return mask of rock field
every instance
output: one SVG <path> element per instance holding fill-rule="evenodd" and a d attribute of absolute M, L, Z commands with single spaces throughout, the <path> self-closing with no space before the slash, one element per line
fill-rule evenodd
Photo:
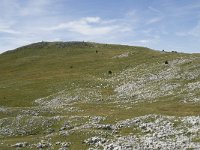
<path fill-rule="evenodd" d="M 96 115 L 95 113 L 101 110 L 100 106 L 89 115 L 83 107 L 95 103 L 101 105 L 101 102 L 106 102 L 107 105 L 115 104 L 114 111 L 110 108 L 109 112 L 120 110 L 131 110 L 141 102 L 152 103 L 166 98 L 176 99 L 177 103 L 182 104 L 194 104 L 198 105 L 200 102 L 200 83 L 199 79 L 200 73 L 200 64 L 190 65 L 194 61 L 198 61 L 200 57 L 180 57 L 182 58 L 172 60 L 167 64 L 156 63 L 153 65 L 143 64 L 126 69 L 118 73 L 113 73 L 113 75 L 95 79 L 102 83 L 94 87 L 89 85 L 85 89 L 76 85 L 72 85 L 76 88 L 63 90 L 46 97 L 40 98 L 35 100 L 32 107 L 26 107 L 22 108 L 16 107 L 0 107 L 1 114 L 8 117 L 0 117 L 0 141 L 2 145 L 5 144 L 10 149 L 54 149 L 65 150 L 70 149 L 73 144 L 70 139 L 77 133 L 81 138 L 82 144 L 89 150 L 97 149 L 110 150 L 130 150 L 134 149 L 143 150 L 159 149 L 168 150 L 179 150 L 200 149 L 200 116 L 196 115 L 184 116 L 154 114 L 142 115 L 135 117 L 119 118 L 109 123 L 109 115 Z M 40 136 L 34 140 L 22 139 L 18 139 L 17 142 L 7 142 L 5 138 L 26 137 L 37 135 L 40 132 Z M 125 53 L 112 57 L 112 59 L 121 59 L 129 57 L 130 53 Z M 102 89 L 112 89 L 112 94 L 106 95 L 102 95 Z M 186 67 L 182 69 L 183 64 Z"/>

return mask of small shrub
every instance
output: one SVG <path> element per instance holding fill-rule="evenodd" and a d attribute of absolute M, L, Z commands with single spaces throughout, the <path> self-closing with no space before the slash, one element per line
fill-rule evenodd
<path fill-rule="evenodd" d="M 169 64 L 168 61 L 165 61 L 165 64 Z"/>
<path fill-rule="evenodd" d="M 112 74 L 112 71 L 108 71 L 108 74 Z"/>

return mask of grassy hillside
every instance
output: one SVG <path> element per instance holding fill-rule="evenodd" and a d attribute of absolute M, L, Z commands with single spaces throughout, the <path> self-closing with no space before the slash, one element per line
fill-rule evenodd
<path fill-rule="evenodd" d="M 108 72 L 110 69 L 113 73 L 117 73 L 125 69 L 144 63 L 164 63 L 165 60 L 170 60 L 182 56 L 186 56 L 183 54 L 178 54 L 168 53 L 164 54 L 160 52 L 153 51 L 149 49 L 141 47 L 135 47 L 112 45 L 89 43 L 50 43 L 42 42 L 20 48 L 16 50 L 4 53 L 5 54 L 0 55 L 0 67 L 1 73 L 0 84 L 1 86 L 0 91 L 1 99 L 0 104 L 4 106 L 17 106 L 21 107 L 26 106 L 31 106 L 33 101 L 38 98 L 46 96 L 62 90 L 66 87 L 71 87 L 72 82 L 80 84 L 79 86 L 84 87 L 88 84 L 101 84 L 95 79 L 103 77 L 108 77 Z M 123 53 L 130 53 L 128 58 L 118 59 L 120 58 L 113 59 L 112 57 L 122 54 Z"/>
<path fill-rule="evenodd" d="M 56 149 L 61 146 L 55 141 L 67 141 L 70 149 L 87 149 L 89 146 L 99 148 L 96 144 L 90 145 L 83 141 L 93 136 L 99 136 L 114 140 L 116 137 L 113 131 L 119 136 L 132 135 L 145 136 L 140 125 L 136 126 L 129 126 L 118 130 L 117 125 L 124 120 L 152 114 L 156 115 L 171 116 L 175 118 L 169 120 L 181 128 L 185 126 L 183 117 L 190 116 L 194 117 L 200 115 L 200 54 L 187 54 L 174 52 L 156 51 L 148 48 L 120 45 L 103 44 L 84 42 L 41 42 L 21 47 L 15 50 L 6 52 L 0 55 L 0 137 L 3 144 L 0 145 L 1 149 L 11 149 L 10 145 L 19 142 L 25 141 L 30 144 L 23 149 L 35 148 L 39 145 L 35 144 L 42 141 L 46 148 L 50 147 Z M 152 116 L 147 116 L 147 120 L 142 120 L 145 122 L 152 122 Z M 110 130 L 98 125 L 112 125 Z M 200 134 L 200 125 L 196 124 L 199 129 L 194 135 Z M 197 143 L 200 142 L 197 136 L 192 136 Z M 162 119 L 158 117 L 153 116 L 153 120 Z M 95 123 L 95 117 L 99 120 Z M 189 127 L 184 131 L 189 131 Z M 99 145 L 101 148 L 106 146 Z M 48 143 L 52 143 L 51 147 Z"/>

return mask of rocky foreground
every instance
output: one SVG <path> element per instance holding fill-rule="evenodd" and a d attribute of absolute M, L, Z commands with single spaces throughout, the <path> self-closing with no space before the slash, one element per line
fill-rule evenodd
<path fill-rule="evenodd" d="M 44 148 L 53 149 L 54 147 L 59 145 L 59 149 L 62 150 L 70 148 L 71 143 L 67 141 L 63 142 L 59 141 L 52 141 L 52 138 L 57 134 L 62 135 L 66 137 L 75 132 L 80 132 L 90 130 L 96 134 L 96 136 L 92 136 L 82 141 L 84 143 L 90 147 L 89 149 L 119 150 L 124 149 L 132 150 L 133 149 L 191 149 L 200 149 L 200 116 L 180 117 L 167 116 L 155 115 L 148 115 L 134 118 L 120 121 L 115 124 L 105 124 L 99 123 L 106 118 L 99 116 L 94 116 L 92 117 L 88 116 L 84 116 L 85 119 L 89 119 L 86 123 L 78 126 L 74 126 L 69 122 L 66 121 L 62 127 L 56 132 L 49 128 L 48 130 L 50 133 L 37 143 L 30 143 L 23 141 L 8 146 L 12 147 L 21 148 L 36 148 L 40 149 Z M 77 119 L 84 117 L 82 116 L 72 116 Z M 58 118 L 54 118 L 56 122 L 62 118 L 60 117 L 56 117 Z M 1 133 L 3 132 L 1 129 Z M 124 132 L 120 131 L 124 130 Z"/>

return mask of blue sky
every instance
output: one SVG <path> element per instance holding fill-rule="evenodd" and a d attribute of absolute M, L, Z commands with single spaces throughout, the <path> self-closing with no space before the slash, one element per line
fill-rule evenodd
<path fill-rule="evenodd" d="M 0 0 L 0 53 L 4 51 L 16 48 L 23 45 L 29 44 L 34 42 L 45 41 L 89 41 L 105 43 L 113 43 L 144 46 L 160 50 L 164 49 L 169 51 L 174 50 L 185 52 L 195 53 L 200 52 L 200 0 Z"/>

